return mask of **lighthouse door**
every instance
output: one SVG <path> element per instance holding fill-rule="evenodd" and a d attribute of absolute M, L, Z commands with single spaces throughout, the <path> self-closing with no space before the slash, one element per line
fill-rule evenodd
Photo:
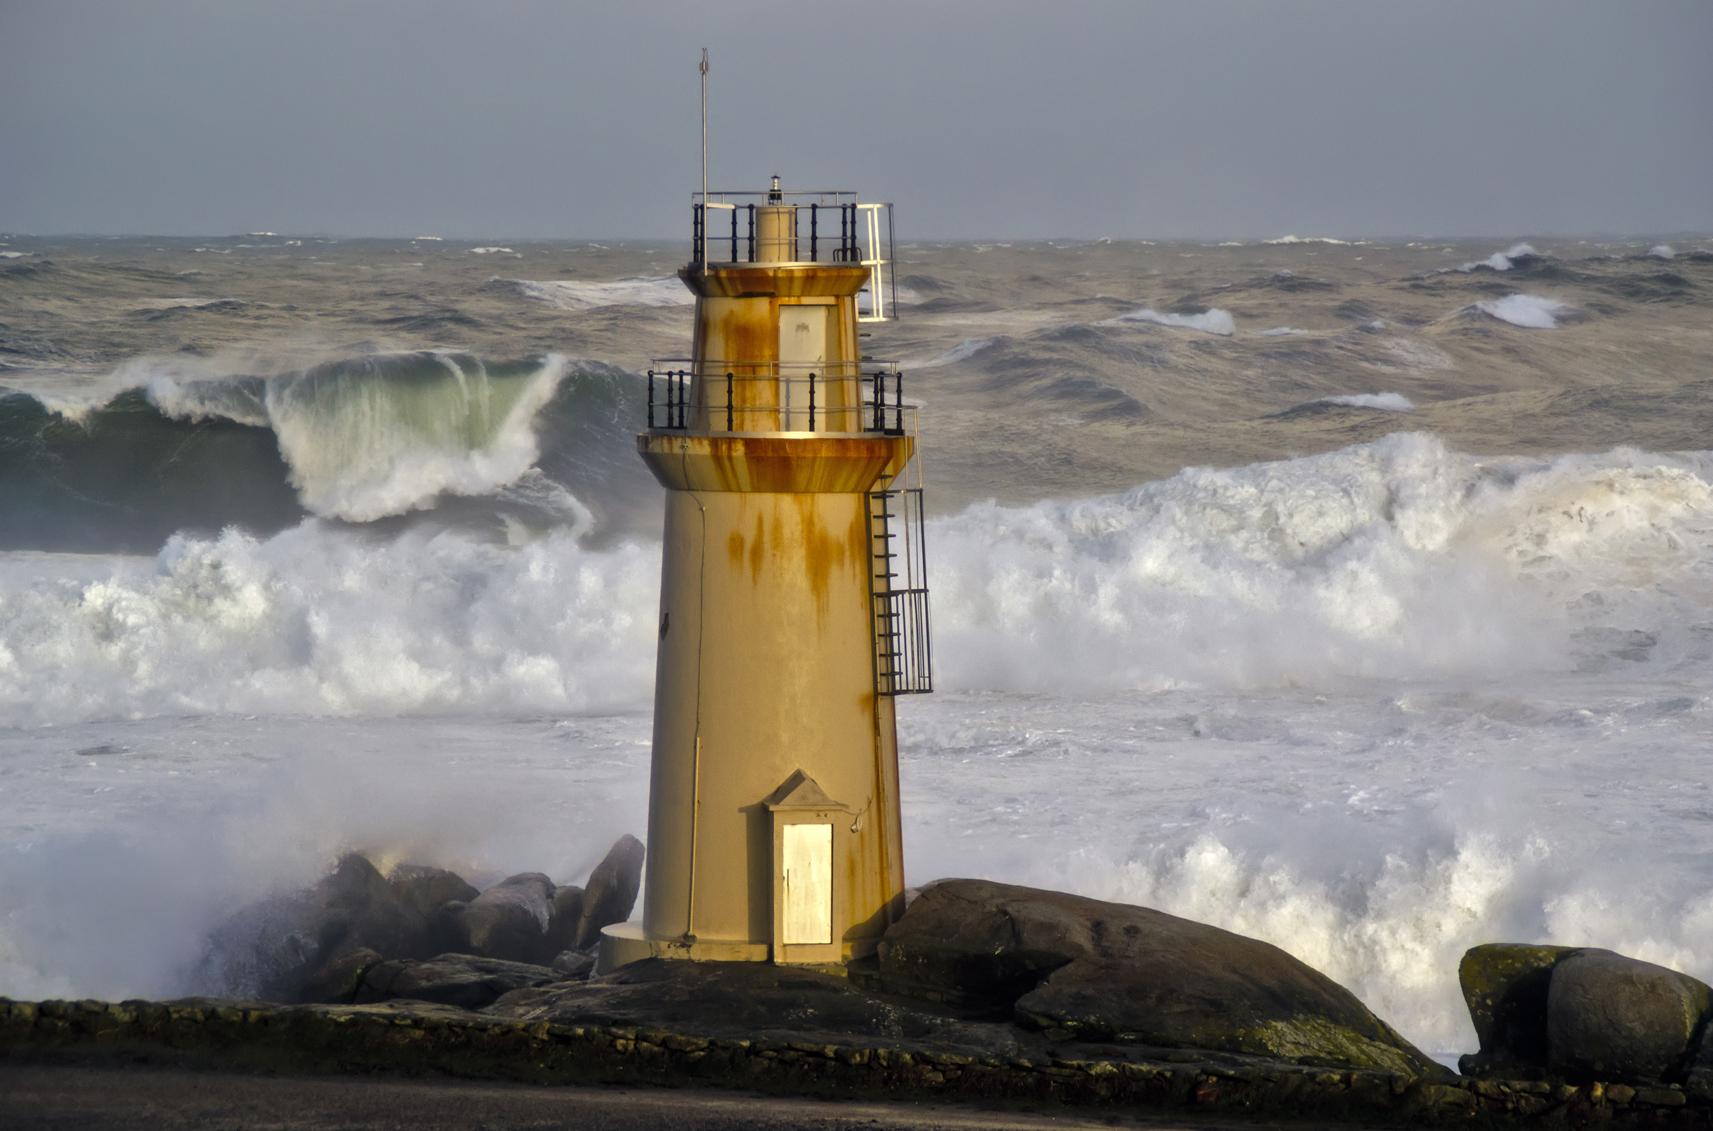
<path fill-rule="evenodd" d="M 827 413 L 829 385 L 826 370 L 830 317 L 836 307 L 806 303 L 780 305 L 779 341 L 780 403 L 783 410 L 782 431 L 825 431 L 838 426 L 830 421 Z"/>
<path fill-rule="evenodd" d="M 783 826 L 783 887 L 781 941 L 786 945 L 827 944 L 832 941 L 832 858 L 833 828 L 831 824 L 811 823 L 794 823 Z"/>

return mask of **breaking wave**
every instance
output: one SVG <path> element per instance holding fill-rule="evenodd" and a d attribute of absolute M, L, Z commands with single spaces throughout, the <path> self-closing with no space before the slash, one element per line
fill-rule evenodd
<path fill-rule="evenodd" d="M 1110 326 L 1140 323 L 1151 323 L 1169 327 L 1190 329 L 1221 336 L 1229 336 L 1235 334 L 1235 323 L 1230 313 L 1222 308 L 1210 308 L 1199 313 L 1183 314 L 1157 311 L 1151 308 L 1144 308 L 1105 320 L 1098 324 Z"/>
<path fill-rule="evenodd" d="M 1531 294 L 1517 293 L 1494 300 L 1484 300 L 1473 304 L 1473 309 L 1506 323 L 1528 329 L 1555 329 L 1561 321 L 1578 313 L 1576 308 L 1564 302 Z"/>
<path fill-rule="evenodd" d="M 1527 243 L 1519 242 L 1502 252 L 1496 252 L 1483 260 L 1467 262 L 1459 266 L 1456 270 L 1467 273 L 1483 268 L 1494 271 L 1503 272 L 1540 258 L 1539 254 L 1533 246 Z"/>
<path fill-rule="evenodd" d="M 1029 691 L 1330 686 L 1354 680 L 1502 675 L 1607 662 L 1607 649 L 1634 646 L 1641 632 L 1649 655 L 1695 653 L 1708 647 L 1694 625 L 1713 630 L 1713 462 L 1625 452 L 1542 461 L 1483 461 L 1454 452 L 1427 434 L 1401 434 L 1335 453 L 1231 470 L 1192 469 L 1121 495 L 1019 508 L 979 505 L 932 530 L 937 655 L 952 686 Z"/>
<path fill-rule="evenodd" d="M 1326 397 L 1311 403 L 1347 407 L 1366 408 L 1394 412 L 1414 412 L 1415 404 L 1401 394 L 1390 392 L 1383 393 L 1338 395 Z"/>
<path fill-rule="evenodd" d="M 544 504 L 558 520 L 580 511 L 575 496 L 612 483 L 621 502 L 634 460 L 624 453 L 623 429 L 641 400 L 636 377 L 612 366 L 558 357 L 491 363 L 462 352 L 427 351 L 360 356 L 274 376 L 208 378 L 149 361 L 133 363 L 114 376 L 125 388 L 105 402 L 73 404 L 0 389 L 0 514 L 0 549 L 154 551 L 174 532 L 239 525 L 261 532 L 277 531 L 309 515 L 363 523 L 435 508 L 456 497 L 494 497 L 513 505 Z"/>
<path fill-rule="evenodd" d="M 636 277 L 605 281 L 559 280 L 516 280 L 496 278 L 490 282 L 497 287 L 509 287 L 524 297 L 569 311 L 580 311 L 613 306 L 650 307 L 667 307 L 693 305 L 695 296 L 674 276 Z"/>
<path fill-rule="evenodd" d="M 904 363 L 907 369 L 922 369 L 935 368 L 960 362 L 974 356 L 994 344 L 995 338 L 985 338 L 965 339 L 952 348 L 930 358 Z"/>
<path fill-rule="evenodd" d="M 979 506 L 932 524 L 935 650 L 947 688 L 1090 692 L 1181 688 L 1334 687 L 1366 679 L 1514 676 L 1517 672 L 1575 670 L 1628 658 L 1701 656 L 1713 634 L 1713 460 L 1624 452 L 1541 461 L 1483 461 L 1450 451 L 1430 435 L 1402 434 L 1326 455 L 1223 471 L 1193 469 L 1120 495 L 1023 507 Z M 521 706 L 557 710 L 646 697 L 659 549 L 632 541 L 594 548 L 563 528 L 512 547 L 450 529 L 377 539 L 313 519 L 269 539 L 229 530 L 216 538 L 176 536 L 157 557 L 65 578 L 31 557 L 6 560 L 0 594 L 0 722 L 27 723 L 194 711 L 379 712 Z"/>

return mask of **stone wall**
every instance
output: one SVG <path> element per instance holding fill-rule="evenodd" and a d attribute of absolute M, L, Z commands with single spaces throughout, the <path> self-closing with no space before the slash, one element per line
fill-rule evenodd
<path fill-rule="evenodd" d="M 517 1023 L 443 1006 L 285 1006 L 215 999 L 174 1002 L 0 1002 L 0 1054 L 11 1060 L 98 1060 L 266 1071 L 431 1074 L 549 1084 L 701 1085 L 783 1094 L 1088 1107 L 1129 1111 L 1200 1110 L 1228 1117 L 1293 1118 L 1412 1124 L 1713 1127 L 1713 1106 L 1676 1088 L 1413 1076 L 1370 1071 L 1333 1071 L 1272 1062 L 1214 1065 L 1196 1060 L 1000 1059 L 869 1044 L 717 1039 L 654 1028 Z"/>

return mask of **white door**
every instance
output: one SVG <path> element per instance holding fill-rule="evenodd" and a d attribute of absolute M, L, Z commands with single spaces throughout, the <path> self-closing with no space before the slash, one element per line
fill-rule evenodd
<path fill-rule="evenodd" d="M 785 824 L 783 828 L 783 918 L 781 937 L 784 945 L 829 944 L 832 940 L 832 824 Z"/>
<path fill-rule="evenodd" d="M 829 314 L 834 308 L 822 305 L 782 304 L 780 308 L 779 329 L 780 405 L 785 409 L 782 429 L 788 431 L 829 431 L 829 422 L 826 414 L 827 394 L 825 367 L 828 337 Z M 816 376 L 814 395 L 817 410 L 811 430 L 809 377 L 812 373 Z"/>

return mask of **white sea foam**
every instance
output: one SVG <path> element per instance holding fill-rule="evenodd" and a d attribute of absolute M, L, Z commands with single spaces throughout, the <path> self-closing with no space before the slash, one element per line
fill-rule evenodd
<path fill-rule="evenodd" d="M 526 297 L 567 310 L 584 310 L 613 306 L 665 307 L 694 304 L 694 296 L 675 276 L 659 276 L 597 281 L 571 280 L 514 280 Z"/>
<path fill-rule="evenodd" d="M 1260 331 L 1260 336 L 1278 337 L 1283 336 L 1298 336 L 1311 334 L 1308 330 L 1285 326 L 1281 326 Z"/>
<path fill-rule="evenodd" d="M 1668 260 L 1675 258 L 1675 251 L 1670 245 L 1661 243 L 1650 248 L 1647 254 L 1653 257 Z"/>
<path fill-rule="evenodd" d="M 1210 308 L 1203 312 L 1188 315 L 1157 311 L 1151 308 L 1144 308 L 1102 321 L 1097 325 L 1111 326 L 1141 323 L 1151 323 L 1176 328 L 1190 329 L 1221 336 L 1229 336 L 1235 334 L 1235 323 L 1230 313 L 1222 308 Z"/>
<path fill-rule="evenodd" d="M 0 251 L 0 259 L 15 259 L 29 256 L 33 253 L 6 250 L 8 251 Z"/>
<path fill-rule="evenodd" d="M 1281 237 L 1263 240 L 1264 245 L 1286 245 L 1317 244 L 1347 246 L 1352 246 L 1354 242 L 1325 236 L 1301 237 L 1291 233 Z M 1357 244 L 1364 243 L 1367 241 L 1353 241 Z"/>
<path fill-rule="evenodd" d="M 1578 309 L 1567 303 L 1537 295 L 1517 293 L 1494 300 L 1484 300 L 1474 304 L 1474 308 L 1492 317 L 1519 327 L 1534 329 L 1555 329 L 1561 320 L 1576 313 Z"/>
<path fill-rule="evenodd" d="M 501 246 L 485 246 L 483 247 L 476 247 L 469 249 L 472 254 L 484 255 L 489 254 L 517 254 L 512 248 Z"/>
<path fill-rule="evenodd" d="M 1530 244 L 1519 242 L 1502 252 L 1496 252 L 1484 260 L 1467 262 L 1459 266 L 1456 270 L 1467 273 L 1484 266 L 1496 271 L 1508 271 L 1512 269 L 1517 259 L 1536 256 L 1540 254 Z"/>
<path fill-rule="evenodd" d="M 1390 392 L 1382 393 L 1338 395 L 1322 398 L 1312 403 L 1374 409 L 1393 412 L 1412 412 L 1416 405 L 1401 394 Z"/>
<path fill-rule="evenodd" d="M 576 534 L 566 530 L 519 547 L 491 545 L 462 535 L 415 532 L 388 541 L 366 539 L 311 521 L 264 541 L 231 529 L 214 539 L 175 537 L 153 561 L 91 562 L 87 572 L 67 577 L 50 558 L 0 559 L 0 716 L 10 725 L 126 716 L 231 713 L 388 714 L 413 710 L 596 709 L 643 700 L 651 668 L 658 550 L 626 545 L 598 553 L 581 548 Z"/>

